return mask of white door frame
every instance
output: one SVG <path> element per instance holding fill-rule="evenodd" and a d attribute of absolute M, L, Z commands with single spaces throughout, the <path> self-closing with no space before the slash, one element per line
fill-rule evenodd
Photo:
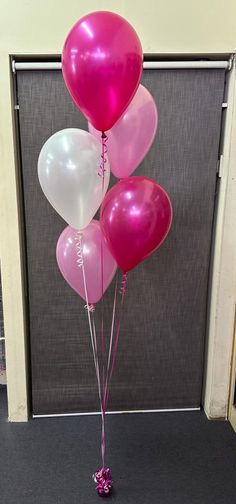
<path fill-rule="evenodd" d="M 234 334 L 234 327 L 236 296 L 236 66 L 234 57 L 229 75 L 226 119 L 223 143 L 223 154 L 220 165 L 221 179 L 219 191 L 214 249 L 208 332 L 208 343 L 205 378 L 205 388 L 203 400 L 205 412 L 209 418 L 227 418 L 229 401 L 230 387 L 231 364 Z"/>
<path fill-rule="evenodd" d="M 230 384 L 230 377 L 236 295 L 236 130 L 236 72 L 234 59 L 229 76 L 229 90 L 228 94 L 223 155 L 221 166 L 222 173 L 217 214 L 211 295 L 209 315 L 208 345 L 205 378 L 205 390 L 203 400 L 204 408 L 209 418 L 227 418 L 227 413 Z M 4 85 L 7 79 L 9 84 L 7 93 L 0 94 L 0 108 L 4 107 L 4 112 L 0 117 L 0 125 L 2 145 L 0 151 L 0 163 L 1 175 L 0 179 L 1 201 L 0 227 L 1 237 L 1 267 L 6 348 L 9 421 L 27 421 L 29 413 L 28 402 L 30 395 L 27 384 L 28 369 L 27 358 L 27 334 L 25 310 L 25 296 L 23 280 L 22 231 L 19 218 L 20 198 L 18 191 L 18 181 L 16 173 L 16 164 L 14 132 L 12 117 L 13 104 L 10 90 L 11 84 L 10 70 L 5 59 L 1 70 L 5 72 Z"/>
<path fill-rule="evenodd" d="M 229 420 L 232 426 L 236 433 L 236 405 L 234 401 L 236 382 L 236 319 L 235 321 L 235 330 L 234 343 L 234 347 L 232 359 L 231 381 L 230 391 L 229 410 Z"/>

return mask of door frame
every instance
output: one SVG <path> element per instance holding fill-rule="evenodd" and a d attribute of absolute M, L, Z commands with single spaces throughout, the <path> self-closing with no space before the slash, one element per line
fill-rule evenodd
<path fill-rule="evenodd" d="M 12 74 L 8 54 L 0 59 L 4 83 L 0 97 L 0 107 L 3 111 L 0 116 L 0 123 L 2 142 L 0 153 L 1 178 L 0 183 L 1 198 L 0 233 L 5 238 L 1 240 L 1 266 L 7 371 L 8 415 L 10 421 L 27 421 L 30 413 L 29 361 L 27 357 L 28 353 L 26 288 L 24 278 L 24 233 L 21 217 L 21 192 L 17 168 L 18 164 L 18 156 L 15 114 L 14 92 Z M 203 396 L 204 409 L 209 418 L 227 418 L 229 399 L 231 364 L 236 296 L 236 233 L 234 232 L 236 211 L 236 142 L 232 141 L 236 138 L 236 69 L 234 56 L 228 78 L 228 93 L 223 145 L 223 155 L 221 159 L 219 193 L 213 257 L 211 289 L 208 317 L 207 352 L 205 371 L 205 384 Z M 183 56 L 175 59 L 183 60 Z"/>
<path fill-rule="evenodd" d="M 232 354 L 233 349 L 236 296 L 236 236 L 235 227 L 236 205 L 236 79 L 236 61 L 234 56 L 232 62 L 232 68 L 228 75 L 227 107 L 222 142 L 222 155 L 220 165 L 220 181 L 213 256 L 210 300 L 208 316 L 208 329 L 205 374 L 205 385 L 203 395 L 203 401 L 204 409 L 209 419 L 228 418 Z"/>
<path fill-rule="evenodd" d="M 234 341 L 234 345 L 232 358 L 231 373 L 230 398 L 229 396 L 229 420 L 235 432 L 236 432 L 236 403 L 235 399 L 236 393 L 236 316 L 235 318 L 235 322 Z"/>

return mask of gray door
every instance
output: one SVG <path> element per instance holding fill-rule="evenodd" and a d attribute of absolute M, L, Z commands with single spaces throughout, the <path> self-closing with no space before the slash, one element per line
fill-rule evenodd
<path fill-rule="evenodd" d="M 159 114 L 159 126 L 156 140 L 145 160 L 135 173 L 153 177 L 166 188 L 173 202 L 174 218 L 172 228 L 168 238 L 160 250 L 130 273 L 117 362 L 111 389 L 110 409 L 121 410 L 199 407 L 201 398 L 206 320 L 207 292 L 217 172 L 217 164 L 225 73 L 221 70 L 144 70 L 143 82 L 155 98 Z M 68 127 L 87 128 L 86 121 L 71 101 L 65 88 L 60 71 L 19 71 L 17 75 L 23 184 L 23 195 L 25 215 L 29 310 L 29 323 L 32 377 L 32 401 L 34 414 L 40 414 L 98 410 L 97 390 L 84 303 L 67 285 L 59 273 L 55 258 L 55 249 L 58 237 L 66 224 L 54 211 L 43 195 L 37 179 L 37 160 L 41 147 L 48 137 L 58 130 Z M 111 307 L 113 292 L 112 286 L 105 299 L 105 306 Z"/>

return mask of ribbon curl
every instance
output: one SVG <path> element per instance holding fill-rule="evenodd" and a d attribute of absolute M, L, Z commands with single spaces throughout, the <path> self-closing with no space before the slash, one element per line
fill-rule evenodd
<path fill-rule="evenodd" d="M 91 313 L 93 313 L 95 310 L 95 305 L 93 304 L 86 303 L 84 306 L 85 310 L 86 309 Z"/>
<path fill-rule="evenodd" d="M 103 497 L 107 497 L 109 494 L 111 490 L 112 486 L 112 479 L 109 468 L 103 467 L 95 472 L 94 476 L 93 474 L 93 479 L 95 483 L 97 483 L 96 489 L 99 496 Z"/>
<path fill-rule="evenodd" d="M 119 291 L 123 298 L 124 294 L 125 295 L 127 287 L 128 273 L 126 272 L 124 273 L 123 273 L 120 289 Z"/>
<path fill-rule="evenodd" d="M 108 138 L 104 131 L 103 133 L 102 131 L 102 135 L 101 137 L 102 141 L 102 145 L 101 162 L 99 168 L 98 175 L 104 178 L 104 175 L 106 171 L 105 165 L 107 162 L 107 153 L 108 149 L 107 144 Z"/>

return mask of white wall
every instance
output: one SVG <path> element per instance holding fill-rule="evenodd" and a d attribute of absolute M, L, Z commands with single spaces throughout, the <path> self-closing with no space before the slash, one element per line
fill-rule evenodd
<path fill-rule="evenodd" d="M 27 386 L 25 342 L 24 299 L 23 297 L 20 240 L 20 228 L 18 218 L 17 189 L 15 170 L 13 132 L 12 128 L 9 59 L 9 54 L 60 54 L 66 34 L 73 23 L 84 14 L 90 11 L 106 9 L 115 11 L 127 18 L 137 30 L 142 42 L 144 52 L 161 53 L 213 53 L 232 52 L 236 50 L 236 4 L 235 0 L 177 0 L 158 2 L 158 0 L 66 0 L 0 0 L 0 171 L 0 195 L 1 199 L 0 218 L 0 251 L 2 275 L 8 380 L 9 416 L 10 420 L 27 420 Z"/>
<path fill-rule="evenodd" d="M 120 13 L 132 23 L 138 32 L 142 41 L 145 52 L 172 53 L 186 52 L 190 53 L 209 52 L 228 52 L 236 50 L 236 31 L 235 27 L 236 11 L 236 2 L 232 0 L 167 0 L 163 1 L 153 0 L 52 0 L 1 0 L 0 5 L 1 9 L 0 30 L 3 49 L 10 52 L 47 53 L 60 52 L 66 34 L 71 25 L 80 17 L 89 11 L 106 9 Z"/>

